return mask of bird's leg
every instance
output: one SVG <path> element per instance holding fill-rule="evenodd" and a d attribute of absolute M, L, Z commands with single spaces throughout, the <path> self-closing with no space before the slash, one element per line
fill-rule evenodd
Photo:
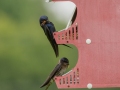
<path fill-rule="evenodd" d="M 51 81 L 47 86 L 45 90 L 47 90 L 52 83 Z"/>
<path fill-rule="evenodd" d="M 55 82 L 55 79 L 52 79 L 53 82 Z"/>
<path fill-rule="evenodd" d="M 56 81 L 53 79 L 52 80 L 47 86 L 45 90 L 47 90 L 52 83 L 52 82 Z"/>

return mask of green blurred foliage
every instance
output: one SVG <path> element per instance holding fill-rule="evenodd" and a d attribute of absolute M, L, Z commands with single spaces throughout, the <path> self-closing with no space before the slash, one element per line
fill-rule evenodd
<path fill-rule="evenodd" d="M 55 56 L 51 46 L 39 24 L 39 17 L 42 15 L 49 15 L 50 20 L 54 19 L 53 20 L 53 23 L 55 23 L 57 29 L 61 29 L 66 25 L 58 23 L 57 22 L 54 18 L 53 14 L 49 14 L 52 12 L 49 12 L 45 9 L 47 8 L 45 4 L 44 0 L 0 0 L 0 90 L 39 90 L 40 85 L 43 83 L 46 78 L 47 77 L 58 62 L 59 59 L 64 56 L 69 57 L 67 58 L 71 59 L 69 63 L 74 62 L 71 66 L 71 69 L 76 63 L 77 59 L 77 55 L 72 55 L 76 53 L 77 54 L 77 50 L 74 46 L 72 50 L 63 46 L 59 46 L 60 51 L 60 55 L 57 59 Z M 54 83 L 50 88 L 51 90 L 56 89 L 56 87 Z"/>
<path fill-rule="evenodd" d="M 78 52 L 75 46 L 71 45 L 74 49 L 70 49 L 63 46 L 59 46 L 60 54 L 60 55 L 57 59 L 55 56 L 51 46 L 50 45 L 43 31 L 39 25 L 39 20 L 38 20 L 41 15 L 48 15 L 50 20 L 54 23 L 57 29 L 58 30 L 62 29 L 66 26 L 63 22 L 56 21 L 55 18 L 54 14 L 52 14 L 52 12 L 46 10 L 47 6 L 48 3 L 45 3 L 44 0 L 0 0 L 0 90 L 40 90 L 40 86 L 44 81 L 58 62 L 59 59 L 64 56 L 68 58 L 70 61 L 70 67 L 68 71 L 70 70 L 76 65 L 78 57 Z M 55 84 L 56 83 L 52 84 L 49 90 L 58 90 Z M 114 89 L 110 89 L 108 90 L 112 90 Z M 44 89 L 45 88 L 41 89 L 44 90 Z"/>

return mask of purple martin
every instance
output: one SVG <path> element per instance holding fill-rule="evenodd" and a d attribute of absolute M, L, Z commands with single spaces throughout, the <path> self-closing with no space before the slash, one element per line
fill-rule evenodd
<path fill-rule="evenodd" d="M 46 89 L 47 90 L 50 85 L 52 80 L 54 81 L 54 77 L 57 76 L 62 76 L 65 72 L 69 65 L 69 60 L 65 57 L 64 57 L 60 59 L 59 62 L 51 73 L 46 80 L 40 87 L 41 88 L 45 86 L 47 86 Z"/>
<path fill-rule="evenodd" d="M 40 25 L 42 28 L 50 43 L 55 53 L 56 57 L 60 56 L 59 55 L 58 45 L 63 45 L 71 48 L 71 47 L 65 44 L 57 44 L 53 36 L 53 33 L 57 31 L 56 30 L 54 24 L 48 20 L 48 17 L 44 15 L 45 16 L 41 16 L 39 20 Z"/>

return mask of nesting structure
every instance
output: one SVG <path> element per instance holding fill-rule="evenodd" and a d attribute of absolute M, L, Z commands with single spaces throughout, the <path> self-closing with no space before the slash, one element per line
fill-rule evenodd
<path fill-rule="evenodd" d="M 64 30 L 57 32 L 54 33 L 54 37 L 57 43 L 60 44 L 72 44 L 76 46 L 78 50 L 78 61 L 75 67 L 69 72 L 62 76 L 54 78 L 58 88 L 94 88 L 115 87 L 120 87 L 120 0 L 51 0 L 54 1 L 69 1 L 73 2 L 76 6 L 75 12 L 74 13 L 71 19 L 72 24 L 67 28 Z"/>

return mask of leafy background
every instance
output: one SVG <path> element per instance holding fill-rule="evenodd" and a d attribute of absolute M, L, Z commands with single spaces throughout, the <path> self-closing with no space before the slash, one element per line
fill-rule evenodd
<path fill-rule="evenodd" d="M 59 59 L 64 56 L 68 58 L 70 61 L 70 67 L 68 71 L 74 67 L 77 61 L 78 56 L 77 54 L 78 52 L 75 46 L 71 45 L 70 46 L 74 49 L 70 49 L 63 46 L 59 46 L 60 54 L 58 58 L 56 58 L 52 49 L 44 33 L 39 24 L 39 17 L 42 15 L 47 15 L 51 21 L 55 24 L 57 30 L 60 30 L 66 27 L 67 21 L 62 21 L 58 19 L 57 14 L 52 11 L 48 5 L 44 0 L 0 0 L 0 90 L 43 90 L 46 88 L 39 88 L 46 78 L 47 77 L 58 62 Z M 55 83 L 50 86 L 49 90 L 57 90 Z M 116 88 L 106 89 L 107 90 L 119 90 Z M 80 89 L 83 90 L 88 90 L 86 89 Z M 94 89 L 92 90 L 96 90 L 98 89 Z"/>

